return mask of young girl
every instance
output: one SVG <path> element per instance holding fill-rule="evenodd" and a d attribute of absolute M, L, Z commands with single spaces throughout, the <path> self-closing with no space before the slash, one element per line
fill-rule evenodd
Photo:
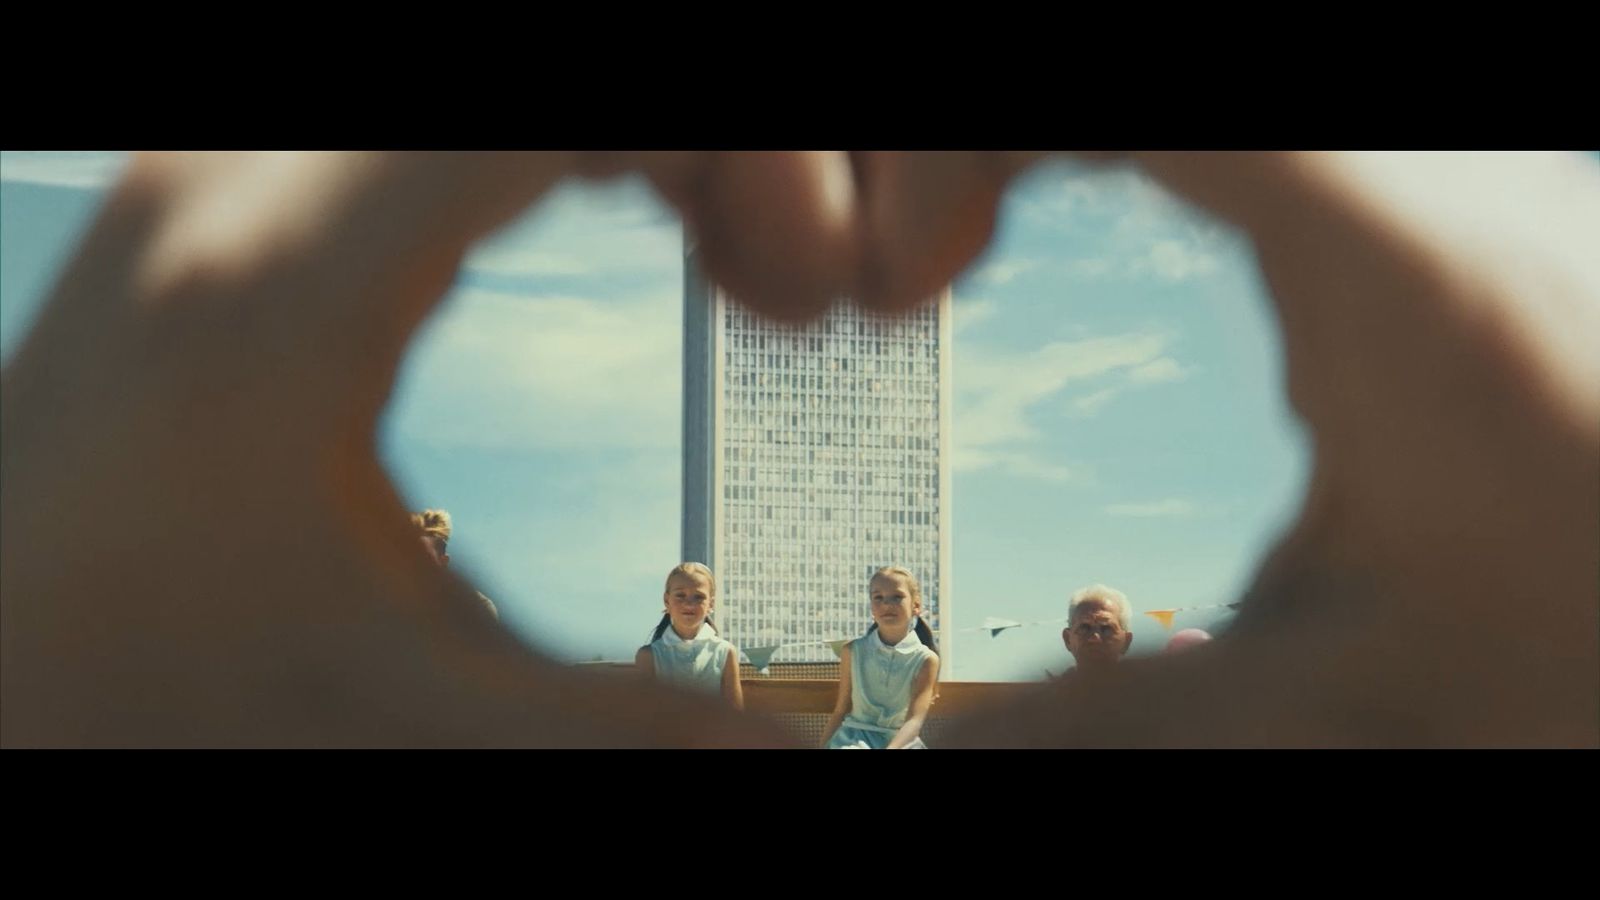
<path fill-rule="evenodd" d="M 715 579 L 710 569 L 701 563 L 684 562 L 669 572 L 663 597 L 665 611 L 649 643 L 636 653 L 636 665 L 644 674 L 669 684 L 707 693 L 720 693 L 737 711 L 744 708 L 737 649 L 718 635 L 711 619 L 715 601 Z"/>
<path fill-rule="evenodd" d="M 833 715 L 825 731 L 824 748 L 891 749 L 926 748 L 919 735 L 934 699 L 940 657 L 931 630 L 921 618 L 920 586 L 911 572 L 898 566 L 879 569 L 870 582 L 871 609 L 874 622 L 865 635 L 846 645 L 841 655 L 839 694 Z"/>

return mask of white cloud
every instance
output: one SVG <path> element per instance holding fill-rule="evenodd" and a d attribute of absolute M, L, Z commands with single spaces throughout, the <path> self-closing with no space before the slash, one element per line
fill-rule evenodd
<path fill-rule="evenodd" d="M 1085 279 L 1101 278 L 1112 273 L 1114 266 L 1110 260 L 1103 258 L 1081 258 L 1064 261 L 1059 267 L 1070 277 Z"/>
<path fill-rule="evenodd" d="M 957 299 L 953 301 L 953 317 L 952 330 L 958 335 L 975 325 L 991 318 L 998 310 L 998 305 L 994 300 L 985 298 L 968 300 Z"/>
<path fill-rule="evenodd" d="M 646 270 L 667 275 L 678 271 L 682 263 L 682 231 L 678 218 L 641 183 L 627 180 L 607 187 L 574 182 L 557 188 L 541 203 L 477 245 L 464 263 L 467 269 L 504 276 L 593 275 L 597 273 Z"/>
<path fill-rule="evenodd" d="M 1136 274 L 1152 273 L 1166 281 L 1175 282 L 1215 273 L 1220 267 L 1216 256 L 1201 250 L 1196 244 L 1176 239 L 1156 240 L 1150 247 L 1147 253 L 1130 264 L 1130 271 Z"/>
<path fill-rule="evenodd" d="M 681 371 L 679 307 L 676 296 L 651 296 L 618 303 L 571 297 L 520 297 L 469 288 L 458 290 L 425 335 L 407 368 L 394 415 L 403 438 L 442 447 L 465 446 L 511 449 L 555 449 L 656 446 L 675 437 L 679 422 Z"/>
<path fill-rule="evenodd" d="M 952 470 L 959 472 L 971 472 L 991 469 L 1018 477 L 1038 479 L 1061 484 L 1087 484 L 1093 480 L 1088 472 L 1077 466 L 1068 466 L 1046 461 L 1038 457 L 1036 453 L 1028 450 L 1016 450 L 998 451 L 959 446 L 952 452 Z"/>
<path fill-rule="evenodd" d="M 504 275 L 552 275 L 571 276 L 588 274 L 594 271 L 592 264 L 572 255 L 537 251 L 513 242 L 488 244 L 472 253 L 465 265 L 470 269 Z"/>
<path fill-rule="evenodd" d="M 1221 268 L 1217 254 L 1228 235 L 1214 219 L 1187 203 L 1147 176 L 1141 175 L 1126 182 L 1126 206 L 1112 230 L 1112 240 L 1131 258 L 1126 271 L 1135 277 L 1149 275 L 1173 282 L 1214 274 Z"/>
<path fill-rule="evenodd" d="M 1163 357 L 1129 370 L 1129 380 L 1136 384 L 1154 384 L 1180 381 L 1187 377 L 1189 373 L 1170 357 Z"/>
<path fill-rule="evenodd" d="M 1198 511 L 1197 507 L 1189 501 L 1177 498 L 1169 498 L 1164 500 L 1149 502 L 1112 504 L 1105 507 L 1105 512 L 1111 516 L 1150 518 L 1158 517 L 1169 518 L 1192 516 Z"/>
<path fill-rule="evenodd" d="M 974 446 L 987 446 L 1033 436 L 1033 432 L 1023 419 L 1028 408 L 1060 392 L 1067 384 L 1084 381 L 1151 362 L 1163 355 L 1173 338 L 1156 332 L 1053 342 L 1028 353 L 1004 353 L 968 344 L 958 362 L 957 399 L 966 401 L 959 413 L 959 433 Z"/>
<path fill-rule="evenodd" d="M 0 180 L 4 181 L 89 189 L 104 188 L 113 182 L 127 161 L 127 153 L 110 151 L 0 151 Z"/>
<path fill-rule="evenodd" d="M 1193 208 L 1155 180 L 1136 170 L 1126 170 L 1116 182 L 1117 202 L 1115 209 L 1117 217 L 1114 227 L 1114 234 L 1139 240 L 1158 232 L 1168 232 L 1181 229 L 1195 220 L 1196 214 Z"/>
<path fill-rule="evenodd" d="M 677 440 L 681 402 L 681 232 L 677 222 L 640 182 L 602 187 L 574 183 L 557 188 L 545 202 L 478 245 L 467 260 L 463 280 L 420 339 L 406 369 L 393 414 L 395 427 L 403 439 L 433 446 L 536 450 L 657 447 Z M 578 279 L 571 293 L 551 294 L 537 286 L 550 275 Z M 612 279 L 614 275 L 630 276 L 622 288 Z"/>
<path fill-rule="evenodd" d="M 1221 268 L 1220 257 L 1228 243 L 1236 240 L 1232 231 L 1182 200 L 1136 168 L 1123 166 L 1094 168 L 1083 165 L 1065 165 L 1066 172 L 1045 170 L 1036 181 L 1024 182 L 1019 194 L 1019 206 L 1029 218 L 1072 236 L 1088 248 L 1086 257 L 1050 264 L 1050 268 L 1073 278 L 1155 278 L 1174 283 L 1215 274 Z"/>
<path fill-rule="evenodd" d="M 1022 204 L 1024 211 L 1037 220 L 1046 221 L 1058 221 L 1075 216 L 1104 214 L 1109 204 L 1115 203 L 1123 180 L 1138 174 L 1116 169 L 1086 169 L 1071 163 L 1065 163 L 1065 167 L 1073 170 L 1071 174 L 1047 176 L 1041 184 L 1031 185 Z"/>
<path fill-rule="evenodd" d="M 974 278 L 993 284 L 1004 284 L 1012 282 L 1018 275 L 1039 267 L 1039 261 L 1024 259 L 1016 260 L 997 260 L 982 267 L 974 274 Z"/>
<path fill-rule="evenodd" d="M 1113 387 L 1100 390 L 1091 394 L 1077 398 L 1073 403 L 1073 408 L 1082 413 L 1089 415 L 1096 413 L 1111 399 L 1121 392 L 1120 388 Z"/>

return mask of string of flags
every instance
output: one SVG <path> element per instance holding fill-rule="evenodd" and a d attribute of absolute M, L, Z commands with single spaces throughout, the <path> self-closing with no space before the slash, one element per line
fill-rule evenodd
<path fill-rule="evenodd" d="M 1226 608 L 1237 610 L 1242 603 L 1237 602 L 1160 610 L 1146 611 L 1142 613 L 1155 619 L 1167 630 L 1171 630 L 1175 613 Z"/>
<path fill-rule="evenodd" d="M 855 638 L 793 642 L 770 646 L 742 648 L 743 657 L 757 670 L 765 671 L 778 651 L 797 647 L 828 646 L 836 657 L 842 658 L 842 649 Z M 1030 622 L 1024 622 L 996 617 L 986 617 L 978 626 L 956 629 L 956 633 L 969 632 L 988 632 L 991 638 L 996 637 L 1002 632 L 1015 628 L 1063 624 L 1067 621 L 1066 617 Z M 1226 608 L 1238 609 L 1240 602 L 1145 611 L 1144 614 L 1156 619 L 1167 631 L 1172 629 L 1174 616 L 1179 613 Z"/>

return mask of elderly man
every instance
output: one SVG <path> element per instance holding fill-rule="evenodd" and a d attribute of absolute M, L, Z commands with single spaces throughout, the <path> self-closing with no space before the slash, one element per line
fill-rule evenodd
<path fill-rule="evenodd" d="M 1121 659 L 1131 645 L 1132 638 L 1131 623 L 1132 610 L 1125 594 L 1099 583 L 1080 589 L 1069 599 L 1067 627 L 1062 632 L 1063 641 L 1076 662 L 1076 670 L 1091 674 L 1109 669 Z"/>

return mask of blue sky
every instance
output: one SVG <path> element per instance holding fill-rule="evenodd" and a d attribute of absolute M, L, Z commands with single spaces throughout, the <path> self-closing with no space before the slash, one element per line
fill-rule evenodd
<path fill-rule="evenodd" d="M 1219 604 L 1236 598 L 1274 533 L 1294 516 L 1308 471 L 1307 447 L 1280 389 L 1281 346 L 1248 248 L 1232 231 L 1184 207 L 1135 171 L 1055 164 L 1033 171 L 1007 194 L 995 243 L 955 284 L 952 600 L 965 627 L 991 616 L 1027 622 L 1060 619 L 1073 589 L 1098 580 L 1126 591 L 1138 610 Z M 420 333 L 383 424 L 382 454 L 412 505 L 447 507 L 457 521 L 451 555 L 497 603 L 506 622 L 540 647 L 567 659 L 629 658 L 656 620 L 663 576 L 679 559 L 681 241 L 679 220 L 639 181 L 565 188 L 475 249 L 448 299 Z M 3 153 L 0 159 L 0 352 L 8 358 L 124 158 L 118 153 Z M 952 675 L 959 680 L 1029 680 L 1068 665 L 1057 624 L 959 636 Z M 1158 651 L 1168 636 L 1155 621 L 1138 616 L 1133 652 Z M 1180 613 L 1175 627 L 1217 627 L 1225 615 Z"/>

